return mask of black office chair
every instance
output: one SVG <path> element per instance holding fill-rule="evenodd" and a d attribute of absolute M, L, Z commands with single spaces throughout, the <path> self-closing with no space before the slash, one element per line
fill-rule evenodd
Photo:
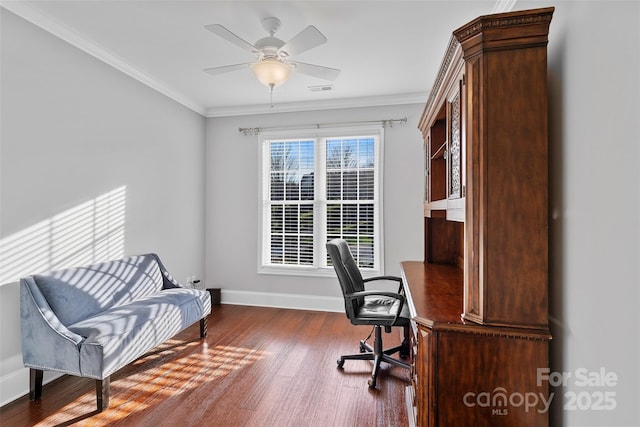
<path fill-rule="evenodd" d="M 393 276 L 381 276 L 364 279 L 363 278 L 346 241 L 342 239 L 335 239 L 328 242 L 326 246 L 341 287 L 344 297 L 346 314 L 353 325 L 373 325 L 375 333 L 373 347 L 366 343 L 366 339 L 360 341 L 360 354 L 344 355 L 337 360 L 338 367 L 342 368 L 345 360 L 373 360 L 374 364 L 371 379 L 367 382 L 371 388 L 376 388 L 376 381 L 380 365 L 383 361 L 396 366 L 410 368 L 409 364 L 390 356 L 399 351 L 401 357 L 409 356 L 410 347 L 409 334 L 409 320 L 410 316 L 403 292 L 401 278 Z M 404 327 L 404 339 L 402 345 L 384 351 L 382 340 L 382 326 L 388 334 L 394 326 Z M 399 282 L 399 288 L 397 293 L 377 290 L 365 290 L 365 283 L 377 280 L 390 280 Z"/>

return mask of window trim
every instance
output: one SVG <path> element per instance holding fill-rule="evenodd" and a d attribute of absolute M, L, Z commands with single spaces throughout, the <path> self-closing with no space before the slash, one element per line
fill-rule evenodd
<path fill-rule="evenodd" d="M 327 139 L 338 137 L 371 136 L 377 139 L 375 146 L 375 167 L 376 177 L 374 189 L 374 202 L 377 207 L 374 217 L 374 234 L 377 238 L 374 263 L 378 268 L 361 268 L 364 277 L 372 277 L 384 274 L 384 231 L 383 224 L 384 206 L 383 201 L 384 173 L 384 127 L 380 125 L 364 125 L 362 126 L 338 127 L 315 129 L 297 129 L 277 130 L 261 133 L 258 139 L 259 153 L 258 190 L 259 211 L 258 218 L 258 233 L 257 270 L 258 274 L 324 277 L 335 277 L 335 270 L 330 266 L 318 265 L 318 259 L 314 256 L 314 265 L 310 266 L 292 265 L 277 265 L 265 263 L 265 258 L 269 252 L 270 243 L 265 225 L 265 219 L 268 185 L 264 181 L 269 179 L 265 175 L 270 169 L 270 156 L 267 151 L 267 141 L 278 139 L 284 140 L 299 139 L 313 139 L 316 150 L 319 144 L 324 147 Z M 317 214 L 327 205 L 325 190 L 322 189 L 323 199 L 319 201 L 314 197 L 314 229 L 326 233 L 326 219 L 324 214 Z M 327 253 L 323 238 L 317 239 L 314 231 L 314 250 L 321 259 L 326 259 Z M 322 175 L 322 181 L 313 184 L 321 187 L 325 181 L 324 173 L 318 174 L 325 162 L 319 165 L 317 157 L 314 162 L 316 176 Z M 323 157 L 327 154 L 321 153 Z"/>

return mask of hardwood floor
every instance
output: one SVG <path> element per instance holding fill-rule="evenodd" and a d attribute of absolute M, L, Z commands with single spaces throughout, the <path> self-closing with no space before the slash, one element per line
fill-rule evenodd
<path fill-rule="evenodd" d="M 0 408 L 0 425 L 13 427 L 28 426 L 106 425 L 133 426 L 406 426 L 407 420 L 404 392 L 409 382 L 409 371 L 384 364 L 374 391 L 367 384 L 372 364 L 365 361 L 346 361 L 343 371 L 335 366 L 339 355 L 358 352 L 358 341 L 369 334 L 371 328 L 351 325 L 344 314 L 256 307 L 222 305 L 215 307 L 209 319 L 208 337 L 203 342 L 198 339 L 199 331 L 197 323 L 171 340 L 111 376 L 111 394 L 110 407 L 100 414 L 95 409 L 94 380 L 65 376 L 45 386 L 41 401 L 33 402 L 24 397 Z M 399 343 L 401 330 L 395 327 L 393 333 L 383 335 L 385 348 Z"/>

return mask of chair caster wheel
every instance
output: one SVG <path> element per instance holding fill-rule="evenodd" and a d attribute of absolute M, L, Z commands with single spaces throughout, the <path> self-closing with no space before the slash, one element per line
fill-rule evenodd
<path fill-rule="evenodd" d="M 343 368 L 344 363 L 344 359 L 338 359 L 337 362 L 337 367 L 339 368 Z"/>
<path fill-rule="evenodd" d="M 376 387 L 376 380 L 371 378 L 371 379 L 368 380 L 369 389 L 370 388 L 375 389 Z"/>
<path fill-rule="evenodd" d="M 365 353 L 367 350 L 363 343 L 361 343 L 359 347 L 360 354 L 361 353 Z"/>

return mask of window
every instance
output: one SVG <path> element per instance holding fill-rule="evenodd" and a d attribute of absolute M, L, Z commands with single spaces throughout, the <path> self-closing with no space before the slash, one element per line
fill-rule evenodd
<path fill-rule="evenodd" d="M 262 238 L 259 270 L 263 273 L 320 275 L 334 274 L 325 247 L 326 242 L 335 238 L 343 238 L 349 242 L 353 255 L 363 272 L 380 273 L 382 260 L 381 205 L 381 163 L 382 127 L 373 129 L 327 130 L 321 134 L 306 135 L 301 133 L 275 133 L 262 135 Z"/>

